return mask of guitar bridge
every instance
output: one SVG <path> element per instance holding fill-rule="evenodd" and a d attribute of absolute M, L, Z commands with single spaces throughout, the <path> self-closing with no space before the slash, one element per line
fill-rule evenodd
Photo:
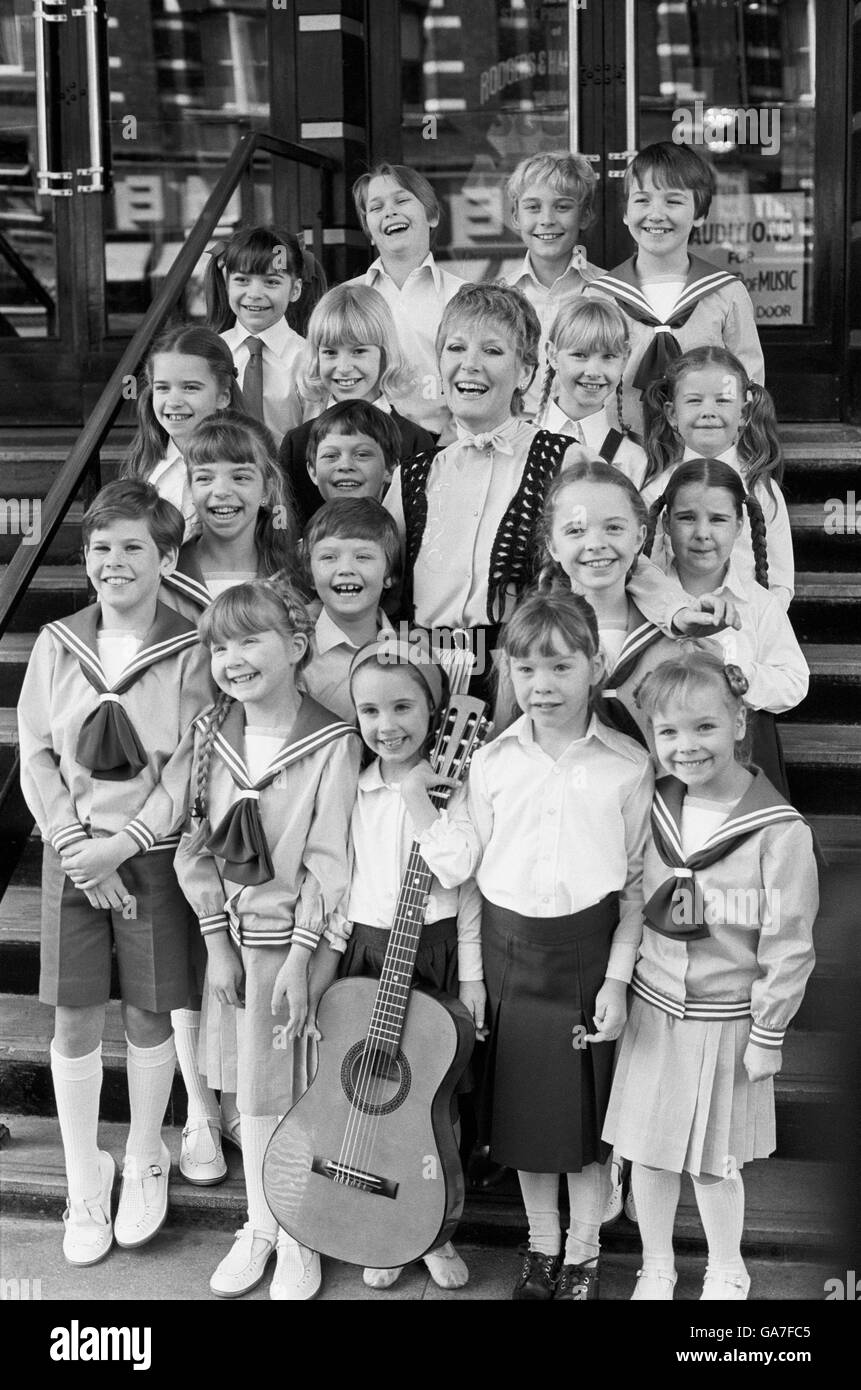
<path fill-rule="evenodd" d="M 365 1192 L 395 1200 L 398 1190 L 398 1183 L 338 1161 L 324 1159 L 315 1155 L 311 1165 L 312 1171 L 334 1182 L 359 1189 Z"/>

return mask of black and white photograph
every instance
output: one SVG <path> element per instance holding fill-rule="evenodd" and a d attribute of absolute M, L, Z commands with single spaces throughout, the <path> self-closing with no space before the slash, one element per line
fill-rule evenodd
<path fill-rule="evenodd" d="M 229 1333 L 231 1302 L 399 1303 L 672 1302 L 685 1309 L 591 1313 L 591 1367 L 804 1364 L 821 1377 L 841 1354 L 845 1313 L 810 1305 L 861 1301 L 859 1039 L 861 883 L 861 9 L 843 0 L 0 0 L 0 1292 L 43 1374 L 90 1362 L 164 1375 L 192 1328 L 178 1304 L 200 1302 L 194 1353 L 207 1371 L 245 1366 L 250 1345 Z M 277 1347 L 283 1324 L 262 1313 L 260 1352 Z"/>

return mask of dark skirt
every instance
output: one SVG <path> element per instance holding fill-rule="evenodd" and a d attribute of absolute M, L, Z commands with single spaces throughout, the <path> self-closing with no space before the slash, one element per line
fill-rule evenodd
<path fill-rule="evenodd" d="M 457 920 L 453 917 L 423 925 L 413 976 L 413 985 L 445 1002 L 458 1000 L 458 975 Z M 341 977 L 380 978 L 390 935 L 390 930 L 355 922 L 338 972 Z M 470 1091 L 473 1083 L 471 1069 L 468 1064 L 455 1089 L 457 1095 Z"/>
<path fill-rule="evenodd" d="M 773 785 L 787 800 L 791 800 L 783 751 L 775 716 L 769 711 L 759 710 L 748 713 L 752 728 L 750 761 L 758 766 L 765 774 Z"/>
<path fill-rule="evenodd" d="M 619 919 L 617 894 L 611 894 L 594 906 L 574 914 L 547 919 L 530 919 L 484 900 L 482 926 L 483 958 L 490 1016 L 487 1069 L 482 1100 L 483 1130 L 488 1135 L 492 1159 L 501 1164 L 531 1172 L 577 1172 L 595 1162 L 605 1162 L 612 1149 L 600 1139 L 612 1081 L 614 1044 L 600 1043 L 575 1050 L 573 1032 L 578 1026 L 594 1033 L 595 999 L 604 981 L 612 936 Z"/>

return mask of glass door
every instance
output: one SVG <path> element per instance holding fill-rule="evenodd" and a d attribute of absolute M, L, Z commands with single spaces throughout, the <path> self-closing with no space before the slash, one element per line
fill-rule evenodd
<path fill-rule="evenodd" d="M 569 147 L 589 157 L 599 177 L 598 217 L 582 237 L 590 262 L 610 269 L 632 254 L 634 246 L 623 223 L 622 175 L 635 151 L 656 140 L 674 140 L 700 147 L 717 169 L 718 191 L 707 224 L 695 233 L 693 251 L 743 276 L 754 302 L 766 360 L 766 379 L 784 419 L 837 419 L 840 414 L 841 355 L 844 333 L 845 175 L 848 131 L 844 57 L 849 33 L 849 0 L 526 0 L 404 0 L 400 7 L 404 162 L 419 167 L 433 183 L 445 210 L 436 254 L 466 279 L 488 278 L 515 270 L 523 255 L 503 186 L 518 161 L 530 153 Z M 392 158 L 391 148 L 373 154 Z"/>
<path fill-rule="evenodd" d="M 268 125 L 271 52 L 268 43 L 268 0 L 110 0 L 78 5 L 75 0 L 0 0 L 0 371 L 0 425 L 78 425 L 86 418 L 124 347 L 152 301 L 241 134 Z M 227 236 L 239 220 L 273 220 L 270 158 L 261 156 L 225 211 L 221 233 Z M 188 286 L 180 312 L 192 319 L 203 318 L 202 261 Z"/>
<path fill-rule="evenodd" d="M 63 0 L 6 0 L 0 19 L 0 391 L 0 423 L 56 425 L 80 419 L 80 350 L 86 343 L 86 307 L 90 288 L 86 257 L 81 255 L 87 218 L 83 191 L 96 185 L 91 139 L 98 126 L 98 107 L 91 101 L 86 48 L 94 58 L 95 30 L 90 20 L 72 19 Z"/>
<path fill-rule="evenodd" d="M 623 156 L 656 140 L 670 140 L 700 149 L 715 166 L 718 190 L 705 225 L 693 232 L 692 251 L 742 277 L 751 295 L 766 359 L 766 380 L 783 419 L 839 419 L 846 148 L 846 92 L 834 54 L 845 53 L 847 10 L 842 4 L 811 0 L 679 0 L 614 0 L 603 6 L 602 52 L 625 75 L 600 104 L 602 119 L 595 132 L 603 168 L 602 245 L 594 249 L 609 267 L 632 255 L 633 243 L 621 221 Z"/>

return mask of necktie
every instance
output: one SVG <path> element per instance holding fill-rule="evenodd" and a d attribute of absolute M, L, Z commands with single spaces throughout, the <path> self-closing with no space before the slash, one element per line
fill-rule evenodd
<path fill-rule="evenodd" d="M 249 357 L 243 380 L 242 392 L 248 412 L 262 422 L 264 418 L 263 411 L 263 367 L 262 358 L 263 344 L 260 338 L 250 334 L 245 340 L 244 345 L 248 349 Z"/>

